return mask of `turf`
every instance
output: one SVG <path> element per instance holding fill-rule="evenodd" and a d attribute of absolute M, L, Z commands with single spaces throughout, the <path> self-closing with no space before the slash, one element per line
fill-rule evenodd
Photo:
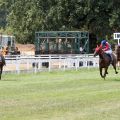
<path fill-rule="evenodd" d="M 43 72 L 35 74 L 22 74 L 18 75 L 12 74 L 4 74 L 0 83 L 0 120 L 120 120 L 120 74 L 116 75 L 112 69 L 109 70 L 109 74 L 106 79 L 107 80 L 102 79 L 99 75 L 99 69 L 81 69 L 77 71 L 74 70 L 70 71 L 61 71 L 47 72 Z"/>

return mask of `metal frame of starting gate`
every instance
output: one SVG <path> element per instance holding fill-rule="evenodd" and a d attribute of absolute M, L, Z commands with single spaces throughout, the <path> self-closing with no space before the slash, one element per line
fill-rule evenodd
<path fill-rule="evenodd" d="M 35 49 L 35 54 L 79 54 L 81 52 L 85 53 L 89 53 L 89 33 L 84 31 L 38 31 L 40 32 L 35 32 L 35 45 L 36 51 Z M 80 51 L 80 48 L 81 46 L 83 51 Z"/>

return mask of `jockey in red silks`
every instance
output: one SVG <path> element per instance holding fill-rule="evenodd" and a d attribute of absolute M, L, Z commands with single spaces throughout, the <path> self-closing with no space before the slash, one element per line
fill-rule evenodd
<path fill-rule="evenodd" d="M 113 61 L 112 52 L 111 46 L 106 40 L 102 40 L 101 43 L 100 48 L 102 48 L 106 54 L 110 55 L 111 59 L 111 61 Z"/>

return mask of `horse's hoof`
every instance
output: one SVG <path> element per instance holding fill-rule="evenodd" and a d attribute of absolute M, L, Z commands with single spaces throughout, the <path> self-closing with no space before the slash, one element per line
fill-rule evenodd
<path fill-rule="evenodd" d="M 118 72 L 115 73 L 118 74 Z"/>
<path fill-rule="evenodd" d="M 101 77 L 105 79 L 105 76 L 101 76 Z"/>

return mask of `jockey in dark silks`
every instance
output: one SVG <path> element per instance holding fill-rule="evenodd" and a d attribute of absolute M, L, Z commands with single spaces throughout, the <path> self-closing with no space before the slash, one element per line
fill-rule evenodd
<path fill-rule="evenodd" d="M 110 55 L 111 59 L 111 61 L 113 61 L 112 52 L 111 46 L 106 40 L 102 40 L 101 43 L 100 47 L 103 49 L 106 54 Z"/>

